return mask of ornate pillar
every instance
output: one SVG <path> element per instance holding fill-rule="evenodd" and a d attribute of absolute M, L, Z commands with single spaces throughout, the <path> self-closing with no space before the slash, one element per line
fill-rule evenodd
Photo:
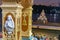
<path fill-rule="evenodd" d="M 16 40 L 22 40 L 21 37 L 21 24 L 22 12 L 23 6 L 20 4 L 19 3 L 16 11 L 17 15 L 16 13 L 16 27 L 17 25 L 16 30 L 16 35 L 17 33 L 16 37 Z"/>
<path fill-rule="evenodd" d="M 22 20 L 21 20 L 21 33 L 22 33 L 22 40 L 30 40 L 29 38 L 30 38 L 32 32 L 32 5 L 33 5 L 33 0 L 21 0 L 21 3 L 24 8 L 23 8 L 23 11 L 22 11 L 23 13 L 22 13 Z M 31 40 L 33 40 L 31 39 Z"/>
<path fill-rule="evenodd" d="M 24 8 L 20 4 L 19 5 L 16 3 L 16 4 L 10 4 L 10 1 L 9 4 L 4 4 L 0 6 L 2 8 L 2 33 L 3 33 L 3 40 L 19 40 L 20 39 L 21 40 L 21 35 L 20 34 L 22 33 L 20 31 L 21 29 L 19 27 L 21 26 L 19 26 L 21 23 L 20 23 L 20 18 L 21 18 L 22 10 Z M 8 15 L 11 15 L 14 22 L 14 30 L 11 35 L 10 35 L 11 37 L 8 37 L 8 35 L 6 30 L 4 26 L 5 26 L 5 22 L 6 22 L 7 18 Z M 19 15 L 20 15 L 20 16 Z M 19 23 L 20 23 L 20 24 Z M 18 28 L 19 28 L 19 29 Z M 19 35 L 19 36 L 18 36 Z"/>
<path fill-rule="evenodd" d="M 22 15 L 22 22 L 21 20 L 22 24 L 21 28 L 22 38 L 23 40 L 26 39 L 26 40 L 30 40 L 29 37 L 31 36 L 32 30 L 32 7 L 27 7 L 29 8 L 24 9 Z"/>

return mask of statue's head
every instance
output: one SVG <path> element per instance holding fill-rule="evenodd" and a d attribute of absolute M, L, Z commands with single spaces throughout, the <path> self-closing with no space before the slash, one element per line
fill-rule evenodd
<path fill-rule="evenodd" d="M 12 20 L 12 16 L 10 15 L 8 15 L 7 18 L 8 21 L 11 21 Z"/>

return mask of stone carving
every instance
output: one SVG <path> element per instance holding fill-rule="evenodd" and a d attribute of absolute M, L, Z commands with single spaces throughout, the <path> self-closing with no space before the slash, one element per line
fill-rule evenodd
<path fill-rule="evenodd" d="M 14 29 L 14 22 L 11 15 L 9 15 L 8 14 L 7 19 L 5 22 L 5 28 L 9 36 L 13 31 Z"/>
<path fill-rule="evenodd" d="M 28 16 L 24 13 L 23 15 L 24 19 L 23 21 L 23 25 L 27 25 L 26 20 L 26 16 Z"/>

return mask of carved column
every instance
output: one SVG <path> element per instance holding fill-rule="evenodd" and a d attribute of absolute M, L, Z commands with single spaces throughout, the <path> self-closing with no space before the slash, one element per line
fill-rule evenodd
<path fill-rule="evenodd" d="M 13 39 L 16 40 L 14 39 L 16 36 L 15 34 L 16 30 L 15 32 L 16 28 L 16 24 L 15 23 L 17 22 L 15 21 L 16 17 L 15 19 L 16 14 L 14 9 L 11 9 L 6 7 L 2 7 L 2 30 L 3 36 L 3 40 L 8 40 L 6 39 L 13 40 Z M 15 25 L 14 26 L 15 27 L 14 30 L 11 35 L 11 38 L 8 38 L 8 35 L 6 30 L 4 26 L 8 15 L 11 15 L 13 19 Z M 15 35 L 15 36 L 14 37 L 14 35 Z"/>
<path fill-rule="evenodd" d="M 22 40 L 26 39 L 24 40 L 30 40 L 29 37 L 31 36 L 32 30 L 32 10 L 33 0 L 21 0 L 21 3 L 24 8 L 23 10 L 21 23 L 22 26 L 21 27 L 22 39 Z M 31 40 L 32 40 L 32 39 L 31 38 Z"/>
<path fill-rule="evenodd" d="M 22 36 L 23 40 L 24 40 L 25 37 L 26 39 L 30 40 L 29 37 L 31 36 L 32 30 L 32 7 L 27 7 L 29 8 L 24 9 L 22 15 L 22 22 L 21 20 L 22 24 L 21 28 Z"/>
<path fill-rule="evenodd" d="M 10 1 L 9 4 L 4 4 L 0 6 L 2 9 L 2 30 L 3 36 L 3 40 L 19 40 L 20 39 L 21 40 L 21 34 L 20 29 L 21 31 L 20 27 L 22 27 L 18 25 L 21 25 L 20 19 L 21 17 L 23 7 L 19 4 L 10 4 Z M 11 38 L 8 38 L 7 33 L 4 27 L 5 22 L 8 15 L 11 15 L 14 21 L 15 26 L 14 24 L 15 27 L 14 30 L 11 35 Z M 18 30 L 18 28 L 19 28 L 19 29 Z"/>
<path fill-rule="evenodd" d="M 17 13 L 16 16 L 16 27 L 17 25 L 16 30 L 16 40 L 22 40 L 21 37 L 21 24 L 22 12 L 23 6 L 20 4 L 18 4 L 16 12 Z"/>

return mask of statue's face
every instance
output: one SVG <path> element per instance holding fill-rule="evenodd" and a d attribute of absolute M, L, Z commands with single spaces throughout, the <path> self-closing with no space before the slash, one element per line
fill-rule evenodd
<path fill-rule="evenodd" d="M 11 15 L 8 15 L 7 20 L 9 21 L 13 20 L 12 19 Z"/>

